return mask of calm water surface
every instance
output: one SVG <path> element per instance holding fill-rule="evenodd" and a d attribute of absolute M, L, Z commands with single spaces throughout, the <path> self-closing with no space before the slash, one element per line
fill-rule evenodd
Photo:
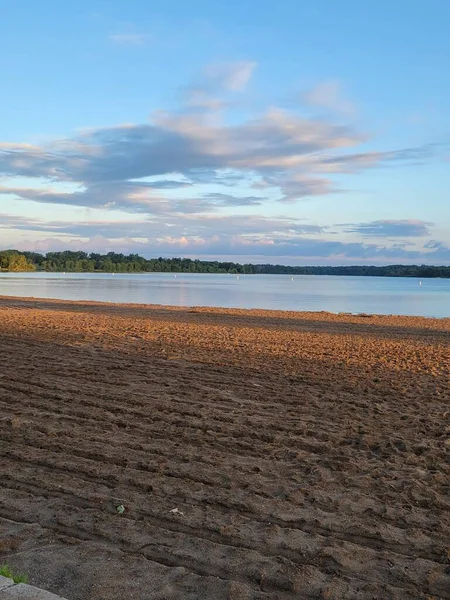
<path fill-rule="evenodd" d="M 285 310 L 417 315 L 433 317 L 450 317 L 450 279 L 424 279 L 421 286 L 417 278 L 354 277 L 334 276 L 300 276 L 276 275 L 239 275 L 191 274 L 155 273 L 149 274 L 94 274 L 78 273 L 74 274 L 26 273 L 0 273 L 0 295 L 81 300 L 160 304 L 182 306 L 208 306 L 275 309 Z"/>

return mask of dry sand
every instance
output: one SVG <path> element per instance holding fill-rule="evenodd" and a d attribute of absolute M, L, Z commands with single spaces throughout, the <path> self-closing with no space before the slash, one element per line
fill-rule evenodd
<path fill-rule="evenodd" d="M 74 600 L 221 599 L 411 599 L 450 598 L 450 454 L 449 427 L 450 319 L 433 319 L 210 309 L 189 309 L 0 298 L 0 562 L 28 573 L 31 582 Z"/>

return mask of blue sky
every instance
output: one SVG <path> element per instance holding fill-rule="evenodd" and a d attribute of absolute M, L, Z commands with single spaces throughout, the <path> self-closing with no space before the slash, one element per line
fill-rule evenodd
<path fill-rule="evenodd" d="M 450 264 L 450 35 L 450 2 L 446 0 L 406 0 L 363 2 L 358 0 L 264 1 L 167 0 L 162 4 L 137 0 L 121 1 L 0 0 L 0 248 L 137 252 L 146 256 L 184 256 L 295 264 L 419 263 Z"/>

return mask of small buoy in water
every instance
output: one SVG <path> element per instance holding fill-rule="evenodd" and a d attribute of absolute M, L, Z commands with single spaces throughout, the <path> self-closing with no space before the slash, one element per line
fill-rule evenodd
<path fill-rule="evenodd" d="M 293 278 L 292 276 L 291 281 L 294 281 L 294 277 Z"/>
<path fill-rule="evenodd" d="M 419 281 L 419 286 L 422 286 L 422 281 Z"/>

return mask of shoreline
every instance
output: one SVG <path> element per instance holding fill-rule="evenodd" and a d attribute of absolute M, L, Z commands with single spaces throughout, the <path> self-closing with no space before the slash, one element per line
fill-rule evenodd
<path fill-rule="evenodd" d="M 0 302 L 16 301 L 25 303 L 29 303 L 70 304 L 82 306 L 99 306 L 119 308 L 177 311 L 192 312 L 190 311 L 249 315 L 253 313 L 259 316 L 271 316 L 275 315 L 301 318 L 303 316 L 325 316 L 346 318 L 371 319 L 379 321 L 388 319 L 403 320 L 446 321 L 450 322 L 450 316 L 442 317 L 415 315 L 372 313 L 333 312 L 324 310 L 310 311 L 296 311 L 285 309 L 225 307 L 196 305 L 180 305 L 118 302 L 114 301 L 60 299 L 50 297 L 16 296 L 4 295 L 0 294 Z"/>
<path fill-rule="evenodd" d="M 315 313 L 173 307 L 0 297 L 0 563 L 7 563 L 13 571 L 28 573 L 30 583 L 73 600 L 148 599 L 149 589 L 155 597 L 175 597 L 190 600 L 290 600 L 294 597 L 412 600 L 449 597 L 448 544 L 450 533 L 449 389 L 450 359 L 450 319 L 375 316 L 363 317 Z"/>
<path fill-rule="evenodd" d="M 372 274 L 339 273 L 335 274 L 329 273 L 293 273 L 288 271 L 284 272 L 270 273 L 253 273 L 231 272 L 204 272 L 200 271 L 196 272 L 184 271 L 107 271 L 103 270 L 85 271 L 65 271 L 61 270 L 53 271 L 38 269 L 30 271 L 17 271 L 4 269 L 0 269 L 0 274 L 4 273 L 27 274 L 38 274 L 42 273 L 51 274 L 79 274 L 83 275 L 108 274 L 137 275 L 148 274 L 187 275 L 222 275 L 234 277 L 237 275 L 244 277 L 249 276 L 266 276 L 311 277 L 321 276 L 326 277 L 369 277 L 388 278 L 411 279 L 423 279 L 427 280 L 434 279 L 450 279 L 450 276 L 416 275 L 394 275 Z M 433 266 L 433 268 L 441 268 L 438 266 Z M 443 266 L 447 269 L 447 264 Z M 335 267 L 338 269 L 342 267 Z"/>

